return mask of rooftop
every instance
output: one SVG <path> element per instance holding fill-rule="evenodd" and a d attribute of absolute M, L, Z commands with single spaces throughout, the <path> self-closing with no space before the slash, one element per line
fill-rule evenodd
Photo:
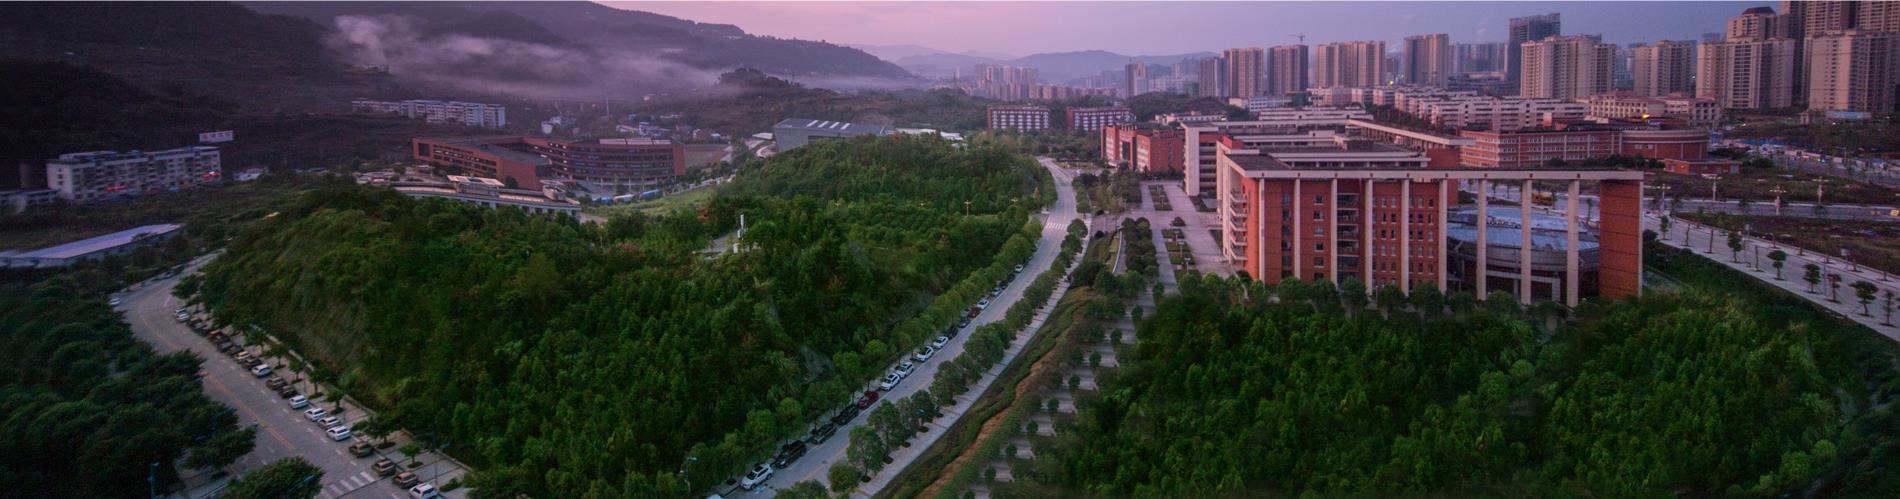
<path fill-rule="evenodd" d="M 176 224 L 153 224 L 134 228 L 63 244 L 21 253 L 0 254 L 4 256 L 16 258 L 70 259 L 129 244 L 143 237 L 173 232 L 183 226 Z"/>
<path fill-rule="evenodd" d="M 774 125 L 774 130 L 785 129 L 793 129 L 811 131 L 834 132 L 861 134 L 887 134 L 890 128 L 879 125 L 858 124 L 847 122 L 799 118 L 787 118 Z"/>

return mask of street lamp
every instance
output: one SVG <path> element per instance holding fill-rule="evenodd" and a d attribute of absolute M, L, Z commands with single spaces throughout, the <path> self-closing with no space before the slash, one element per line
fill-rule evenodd
<path fill-rule="evenodd" d="M 695 456 L 688 456 L 682 463 L 679 470 L 679 474 L 686 485 L 688 490 L 692 491 L 688 466 L 699 459 Z"/>

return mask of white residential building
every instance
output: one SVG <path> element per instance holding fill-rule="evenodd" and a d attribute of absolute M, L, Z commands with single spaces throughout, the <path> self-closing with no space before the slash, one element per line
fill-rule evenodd
<path fill-rule="evenodd" d="M 352 100 L 353 111 L 358 112 L 391 113 L 401 115 L 413 119 L 419 119 L 432 123 L 458 123 L 468 126 L 486 128 L 505 128 L 507 123 L 506 108 L 501 105 L 471 102 L 423 100 L 386 101 L 365 99 Z"/>
<path fill-rule="evenodd" d="M 215 182 L 221 179 L 221 156 L 218 148 L 209 146 L 193 146 L 153 152 L 129 151 L 96 151 L 65 154 L 46 163 L 48 188 L 56 192 L 59 198 L 75 203 L 86 203 L 123 197 L 134 197 L 157 192 L 179 190 Z"/>

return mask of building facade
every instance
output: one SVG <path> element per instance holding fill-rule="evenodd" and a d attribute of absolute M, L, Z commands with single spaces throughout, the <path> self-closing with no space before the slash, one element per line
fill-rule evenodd
<path fill-rule="evenodd" d="M 1123 96 L 1130 97 L 1150 92 L 1149 85 L 1150 81 L 1147 64 L 1139 62 L 1125 64 L 1124 71 Z"/>
<path fill-rule="evenodd" d="M 1599 43 L 1596 39 L 1585 36 L 1554 36 L 1522 44 L 1519 85 L 1520 95 L 1527 98 L 1574 99 L 1609 91 L 1612 87 L 1615 46 Z"/>
<path fill-rule="evenodd" d="M 209 146 L 192 146 L 152 152 L 134 151 L 98 151 L 64 154 L 46 163 L 46 184 L 59 199 L 78 204 L 135 197 L 154 193 L 192 188 L 222 180 L 221 154 L 218 148 Z"/>
<path fill-rule="evenodd" d="M 1223 50 L 1221 57 L 1224 67 L 1226 80 L 1224 85 L 1227 97 L 1247 97 L 1265 95 L 1267 88 L 1265 83 L 1266 73 L 1264 49 L 1256 47 L 1248 48 L 1232 48 Z"/>
<path fill-rule="evenodd" d="M 354 112 L 390 113 L 437 124 L 456 123 L 473 127 L 500 129 L 507 126 L 506 106 L 482 103 L 455 101 L 417 100 L 388 101 L 365 99 L 358 99 L 351 102 Z"/>
<path fill-rule="evenodd" d="M 0 268 L 62 268 L 84 261 L 101 259 L 110 256 L 126 254 L 140 247 L 164 241 L 177 235 L 182 226 L 177 224 L 156 224 L 137 227 L 68 243 L 29 251 L 0 251 Z"/>
<path fill-rule="evenodd" d="M 1045 130 L 1051 128 L 1049 108 L 1041 106 L 988 106 L 987 111 L 987 121 L 989 129 L 1033 130 Z"/>
<path fill-rule="evenodd" d="M 1561 34 L 1561 18 L 1559 13 L 1551 13 L 1510 19 L 1507 35 L 1504 76 L 1507 81 L 1520 82 L 1522 57 L 1522 44 Z"/>
<path fill-rule="evenodd" d="M 1271 47 L 1269 54 L 1268 96 L 1282 96 L 1305 91 L 1309 86 L 1309 76 L 1310 68 L 1308 46 L 1301 44 Z"/>
<path fill-rule="evenodd" d="M 1347 41 L 1321 44 L 1315 47 L 1314 85 L 1321 88 L 1342 87 L 1373 87 L 1385 84 L 1385 43 L 1381 41 Z"/>
<path fill-rule="evenodd" d="M 1588 109 L 1588 115 L 1592 117 L 1619 119 L 1638 119 L 1663 118 L 1678 119 L 1692 126 L 1711 126 L 1720 122 L 1723 116 L 1721 107 L 1713 100 L 1689 97 L 1678 94 L 1664 97 L 1648 97 L 1631 94 L 1613 94 L 1594 95 L 1583 100 Z"/>
<path fill-rule="evenodd" d="M 532 189 L 542 189 L 542 178 L 552 176 L 547 159 L 502 147 L 503 144 L 519 142 L 522 137 L 490 137 L 486 138 L 412 138 L 411 158 L 448 171 L 495 179 L 515 188 Z"/>
<path fill-rule="evenodd" d="M 773 126 L 773 139 L 778 152 L 789 151 L 805 145 L 815 140 L 828 140 L 867 135 L 891 135 L 895 130 L 885 126 L 803 118 L 786 118 Z"/>
<path fill-rule="evenodd" d="M 1844 30 L 1807 38 L 1805 58 L 1807 72 L 1806 89 L 1808 93 L 1807 103 L 1810 110 L 1885 113 L 1895 112 L 1900 101 L 1896 94 L 1900 89 L 1900 32 L 1865 32 L 1858 30 Z"/>
<path fill-rule="evenodd" d="M 1178 130 L 1162 128 L 1140 128 L 1130 125 L 1114 125 L 1103 127 L 1100 132 L 1103 159 L 1111 164 L 1143 173 L 1181 173 L 1184 155 L 1182 133 Z"/>
<path fill-rule="evenodd" d="M 1118 125 L 1135 122 L 1135 118 L 1131 109 L 1124 106 L 1109 106 L 1103 107 L 1066 108 L 1066 122 L 1069 129 L 1095 131 L 1107 126 Z"/>
<path fill-rule="evenodd" d="M 1464 43 L 1454 44 L 1454 74 L 1493 72 L 1502 73 L 1505 69 L 1505 59 L 1508 53 L 1504 43 L 1495 42 L 1485 43 Z"/>
<path fill-rule="evenodd" d="M 540 137 L 522 137 L 519 142 L 506 143 L 501 146 L 520 152 L 537 155 L 546 160 L 549 171 L 554 178 L 578 183 L 589 192 L 598 193 L 632 194 L 658 187 L 684 174 L 684 148 L 682 144 L 663 139 L 602 139 L 598 141 L 566 141 Z"/>
<path fill-rule="evenodd" d="M 1758 40 L 1732 40 L 1715 43 L 1703 43 L 1698 46 L 1697 60 L 1696 97 L 1715 101 L 1723 109 L 1773 109 L 1793 107 L 1797 104 L 1797 41 L 1790 39 L 1762 39 Z"/>
<path fill-rule="evenodd" d="M 1403 68 L 1406 84 L 1433 87 L 1443 87 L 1453 72 L 1454 55 L 1448 33 L 1407 36 L 1404 40 Z"/>
<path fill-rule="evenodd" d="M 1617 130 L 1546 130 L 1492 131 L 1462 130 L 1459 136 L 1473 140 L 1470 144 L 1462 148 L 1463 165 L 1472 167 L 1487 168 L 1540 168 L 1555 158 L 1567 162 L 1575 162 L 1622 153 L 1622 132 Z"/>
<path fill-rule="evenodd" d="M 1691 42 L 1662 41 L 1654 44 L 1640 45 L 1631 50 L 1633 85 L 1635 94 L 1641 96 L 1661 96 L 1679 93 L 1694 93 L 1693 78 L 1695 70 L 1693 63 L 1696 46 Z"/>

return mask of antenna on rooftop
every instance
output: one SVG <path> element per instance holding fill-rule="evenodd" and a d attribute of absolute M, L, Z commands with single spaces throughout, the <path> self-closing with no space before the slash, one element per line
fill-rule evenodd
<path fill-rule="evenodd" d="M 1298 38 L 1299 43 L 1303 45 L 1304 43 L 1304 39 L 1308 35 L 1304 33 L 1298 33 L 1296 34 L 1292 34 L 1287 36 Z"/>

